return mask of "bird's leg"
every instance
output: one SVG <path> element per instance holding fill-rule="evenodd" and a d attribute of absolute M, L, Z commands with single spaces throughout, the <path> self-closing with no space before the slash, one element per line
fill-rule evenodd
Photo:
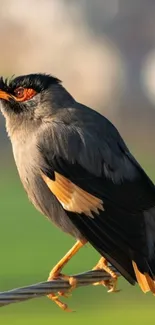
<path fill-rule="evenodd" d="M 78 240 L 75 244 L 67 253 L 56 265 L 51 271 L 49 275 L 48 280 L 49 281 L 59 278 L 61 278 L 65 280 L 68 280 L 71 286 L 71 287 L 69 290 L 69 292 L 76 288 L 77 282 L 74 278 L 66 275 L 61 274 L 61 272 L 63 268 L 68 262 L 79 250 L 79 249 L 85 245 L 86 241 L 80 241 Z M 61 302 L 55 294 L 50 294 L 49 293 L 48 298 L 52 300 L 62 309 L 68 311 L 72 311 L 70 310 L 69 310 L 67 305 Z M 64 296 L 66 295 L 60 292 L 59 291 L 58 295 L 64 295 Z"/>
<path fill-rule="evenodd" d="M 108 288 L 108 292 L 118 292 L 120 291 L 116 289 L 117 281 L 118 277 L 116 273 L 111 270 L 109 266 L 108 268 L 108 264 L 107 260 L 103 257 L 101 257 L 99 261 L 95 267 L 94 266 L 93 270 L 104 270 L 109 274 L 111 275 L 111 279 L 107 280 L 94 283 L 93 285 L 103 285 L 107 287 Z"/>

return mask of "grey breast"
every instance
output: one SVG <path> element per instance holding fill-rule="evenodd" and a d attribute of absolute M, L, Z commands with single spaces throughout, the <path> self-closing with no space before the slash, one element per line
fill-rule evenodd
<path fill-rule="evenodd" d="M 82 236 L 72 223 L 65 212 L 55 196 L 54 196 L 45 183 L 41 176 L 41 167 L 43 163 L 43 158 L 40 153 L 37 146 L 37 139 L 36 135 L 34 131 L 29 133 L 25 132 L 20 132 L 18 129 L 18 133 L 13 135 L 11 140 L 12 144 L 14 158 L 16 163 L 20 178 L 30 200 L 39 211 L 50 219 L 51 219 L 53 223 L 63 231 L 70 234 L 77 238 L 81 240 Z"/>

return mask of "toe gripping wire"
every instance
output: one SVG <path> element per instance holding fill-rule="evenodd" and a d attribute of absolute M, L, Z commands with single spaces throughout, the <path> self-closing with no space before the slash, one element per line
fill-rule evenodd
<path fill-rule="evenodd" d="M 38 298 L 44 296 L 45 296 L 51 293 L 55 293 L 60 291 L 65 293 L 71 286 L 67 280 L 59 279 L 58 277 L 58 279 L 50 281 L 37 283 L 29 286 L 18 288 L 11 290 L 3 292 L 0 292 L 0 307 L 1 307 L 14 303 L 16 303 L 28 300 L 34 298 Z M 102 270 L 91 270 L 93 271 L 89 271 L 75 275 L 70 275 L 73 277 L 77 280 L 77 287 L 86 286 L 90 285 L 97 282 L 109 280 L 112 277 L 106 271 Z M 110 269 L 114 272 L 119 276 L 120 276 L 119 272 L 112 266 L 109 264 Z"/>

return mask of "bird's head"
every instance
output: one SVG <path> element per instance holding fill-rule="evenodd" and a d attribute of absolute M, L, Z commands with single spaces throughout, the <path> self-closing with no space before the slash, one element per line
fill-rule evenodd
<path fill-rule="evenodd" d="M 11 79 L 10 81 L 0 78 L 0 94 L 1 110 L 5 117 L 10 119 L 14 117 L 27 120 L 28 119 L 35 120 L 43 118 L 53 114 L 60 108 L 62 109 L 72 98 L 66 90 L 62 86 L 60 80 L 50 75 L 42 74 L 30 74 L 28 75 L 21 76 Z"/>

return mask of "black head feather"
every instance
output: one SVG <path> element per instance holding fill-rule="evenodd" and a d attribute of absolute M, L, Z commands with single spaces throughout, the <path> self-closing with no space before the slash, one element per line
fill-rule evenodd
<path fill-rule="evenodd" d="M 69 107 L 74 101 L 73 97 L 71 96 L 61 84 L 61 81 L 55 77 L 47 74 L 43 74 L 39 73 L 40 74 L 32 74 L 15 77 L 13 77 L 10 79 L 6 79 L 0 78 L 0 89 L 10 95 L 8 100 L 0 98 L 3 104 L 3 110 L 9 112 L 18 114 L 22 113 L 31 115 L 31 117 L 34 116 L 34 112 L 37 110 L 38 116 L 43 116 L 52 112 L 56 111 L 65 107 Z M 20 87 L 27 88 L 35 90 L 37 94 L 29 100 L 20 101 L 16 100 L 16 94 L 15 90 Z M 45 108 L 45 101 L 46 103 L 46 111 Z M 39 111 L 38 106 L 40 109 Z"/>
<path fill-rule="evenodd" d="M 43 74 L 39 73 L 41 74 L 31 74 L 27 75 L 19 76 L 15 78 L 8 79 L 0 78 L 0 89 L 9 93 L 13 93 L 15 89 L 19 87 L 30 88 L 34 89 L 36 92 L 40 92 L 47 89 L 53 84 L 60 84 L 61 82 L 59 79 L 53 76 L 47 74 Z"/>
<path fill-rule="evenodd" d="M 8 93 L 10 92 L 10 86 L 9 88 L 8 78 L 4 79 L 3 77 L 0 77 L 0 90 L 4 91 Z"/>

